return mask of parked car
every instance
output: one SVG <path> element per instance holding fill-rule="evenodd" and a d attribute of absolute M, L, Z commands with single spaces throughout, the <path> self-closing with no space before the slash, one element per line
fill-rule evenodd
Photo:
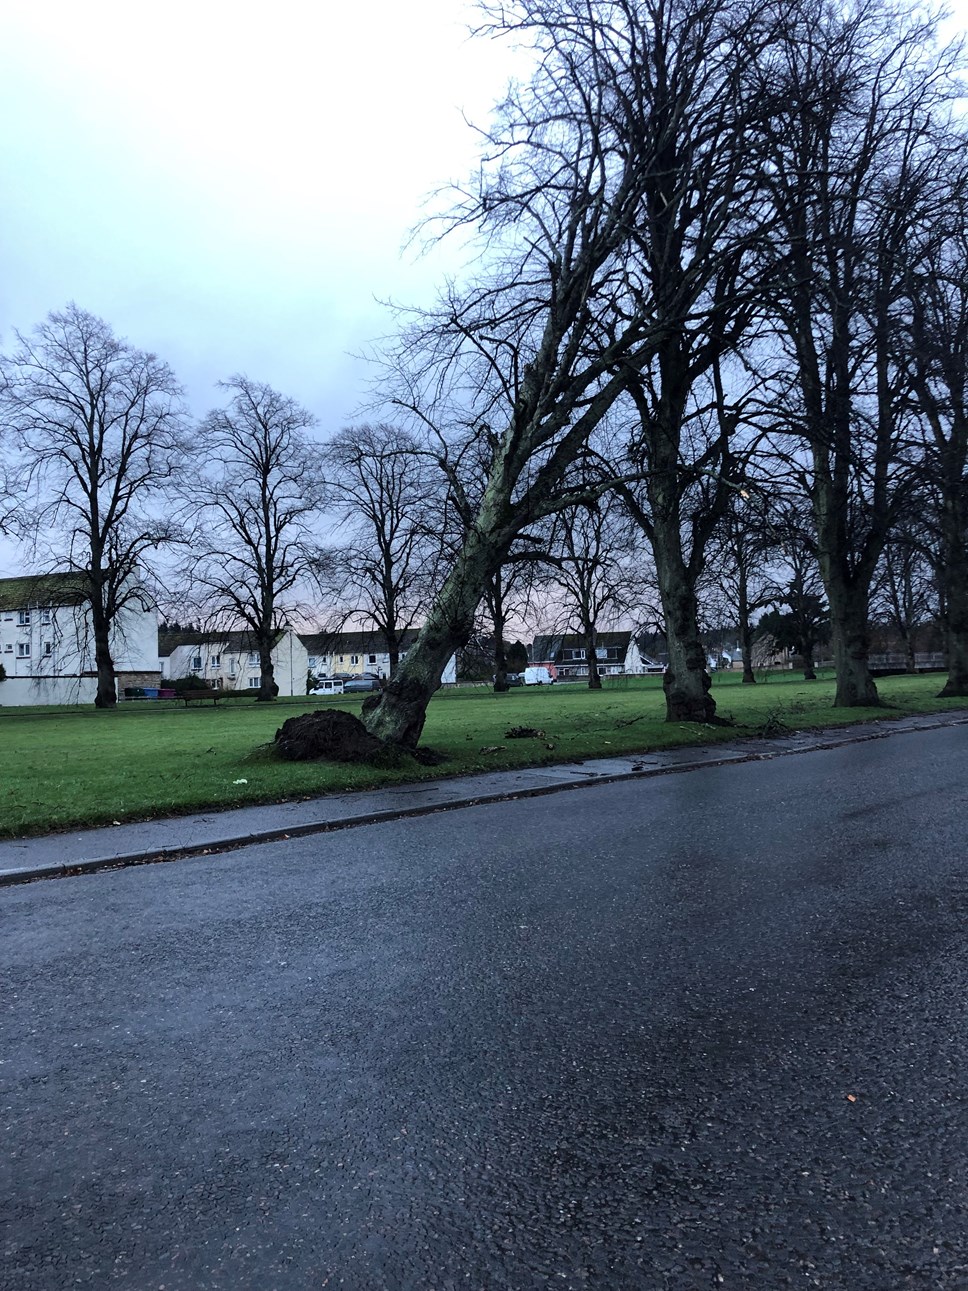
<path fill-rule="evenodd" d="M 368 676 L 351 678 L 343 683 L 343 694 L 356 693 L 363 693 L 379 691 L 381 688 L 381 682 L 378 677 Z"/>

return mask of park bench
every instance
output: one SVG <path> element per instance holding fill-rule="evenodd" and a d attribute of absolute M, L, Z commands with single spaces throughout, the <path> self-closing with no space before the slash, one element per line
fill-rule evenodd
<path fill-rule="evenodd" d="M 195 689 L 183 691 L 179 697 L 184 701 L 187 709 L 188 704 L 194 701 L 210 701 L 217 706 L 219 698 L 223 698 L 223 693 L 217 690 L 211 689 Z"/>

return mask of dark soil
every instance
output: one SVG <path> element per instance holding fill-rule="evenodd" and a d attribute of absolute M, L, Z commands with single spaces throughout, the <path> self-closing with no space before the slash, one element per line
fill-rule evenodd
<path fill-rule="evenodd" d="M 364 763 L 380 766 L 394 766 L 407 759 L 408 755 L 403 751 L 390 746 L 369 733 L 355 715 L 339 709 L 326 709 L 300 715 L 286 720 L 276 733 L 274 744 L 279 757 L 292 761 L 326 760 L 344 763 Z"/>

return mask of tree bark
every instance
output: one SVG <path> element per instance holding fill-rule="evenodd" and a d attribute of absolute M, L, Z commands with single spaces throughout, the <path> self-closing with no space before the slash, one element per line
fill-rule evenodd
<path fill-rule="evenodd" d="M 602 690 L 602 683 L 597 660 L 597 633 L 594 625 L 586 622 L 583 632 L 586 660 L 588 664 L 588 688 L 592 690 Z"/>
<path fill-rule="evenodd" d="M 683 585 L 677 591 L 663 592 L 662 600 L 665 617 L 669 664 L 663 676 L 663 685 L 666 701 L 666 720 L 670 722 L 692 721 L 708 723 L 715 719 L 716 705 L 710 693 L 711 681 L 706 665 L 705 651 L 697 629 L 697 607 L 695 594 Z"/>
<path fill-rule="evenodd" d="M 968 550 L 964 536 L 968 530 L 968 518 L 965 514 L 966 507 L 958 491 L 952 488 L 945 499 L 942 521 L 943 549 L 945 560 L 942 577 L 945 612 L 946 645 L 948 657 L 948 679 L 938 697 L 957 697 L 968 696 Z"/>
<path fill-rule="evenodd" d="M 279 692 L 279 688 L 274 678 L 274 667 L 271 655 L 273 643 L 273 637 L 266 638 L 260 635 L 259 639 L 260 671 L 260 686 L 256 698 L 256 702 L 270 702 L 275 700 Z"/>
<path fill-rule="evenodd" d="M 116 674 L 110 650 L 110 624 L 107 617 L 97 605 L 92 602 L 91 609 L 97 683 L 95 706 L 99 708 L 113 708 L 117 703 Z"/>
<path fill-rule="evenodd" d="M 828 585 L 828 598 L 830 606 L 831 635 L 836 675 L 835 707 L 875 707 L 880 705 L 880 699 L 868 663 L 870 647 L 867 598 L 862 590 L 834 577 Z"/>
<path fill-rule="evenodd" d="M 495 532 L 496 528 L 483 523 L 471 530 L 439 593 L 432 602 L 424 625 L 396 675 L 390 679 L 382 693 L 368 696 L 363 705 L 363 722 L 370 733 L 389 743 L 412 749 L 418 745 L 425 722 L 427 705 L 439 686 L 444 667 L 454 651 L 463 647 L 472 633 L 475 614 L 488 582 L 506 555 L 508 538 Z"/>
<path fill-rule="evenodd" d="M 708 723 L 715 719 L 716 705 L 710 694 L 711 680 L 707 670 L 707 660 L 698 625 L 698 601 L 695 588 L 695 576 L 684 558 L 679 513 L 679 499 L 674 475 L 670 471 L 662 474 L 658 472 L 648 482 L 652 516 L 652 545 L 664 618 L 669 659 L 663 682 L 666 704 L 666 720 L 670 722 L 693 721 Z"/>
<path fill-rule="evenodd" d="M 744 549 L 740 556 L 737 613 L 743 671 L 742 684 L 755 684 L 756 680 L 753 672 L 752 649 L 752 631 L 745 563 L 747 557 Z"/>
<path fill-rule="evenodd" d="M 494 633 L 494 652 L 495 674 L 493 689 L 495 693 L 506 693 L 509 689 L 507 678 L 507 659 L 505 649 L 504 634 L 506 622 L 503 607 L 503 598 L 499 575 L 492 581 L 491 592 L 492 625 Z"/>
<path fill-rule="evenodd" d="M 802 653 L 803 663 L 803 672 L 804 680 L 817 680 L 812 642 L 804 645 Z"/>

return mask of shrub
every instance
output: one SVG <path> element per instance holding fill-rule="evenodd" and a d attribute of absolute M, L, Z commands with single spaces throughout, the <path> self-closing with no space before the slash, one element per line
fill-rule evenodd
<path fill-rule="evenodd" d="M 210 689 L 210 684 L 196 674 L 189 674 L 188 676 L 174 679 L 169 683 L 171 689 L 173 689 L 179 694 L 186 691 L 197 690 L 205 690 Z"/>

